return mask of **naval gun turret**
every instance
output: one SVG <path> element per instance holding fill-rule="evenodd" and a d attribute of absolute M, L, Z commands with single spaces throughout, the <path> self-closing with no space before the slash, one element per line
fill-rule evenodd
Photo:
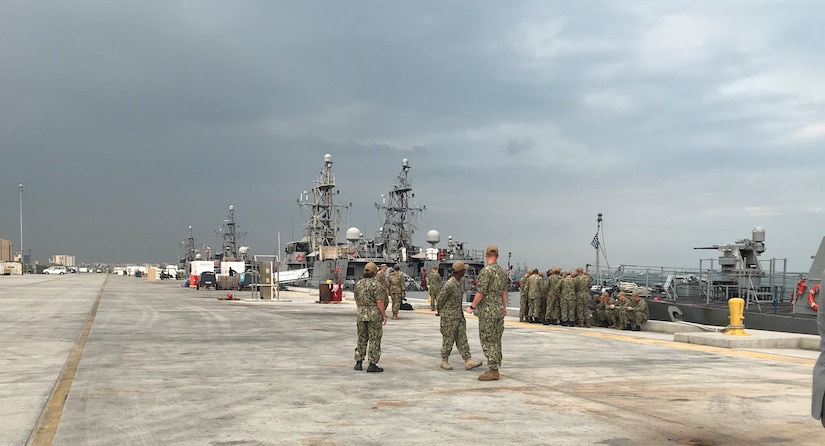
<path fill-rule="evenodd" d="M 743 288 L 759 287 L 762 270 L 758 258 L 766 249 L 765 242 L 765 228 L 757 227 L 752 230 L 752 239 L 742 239 L 730 244 L 697 247 L 693 249 L 715 249 L 721 252 L 718 261 L 720 268 L 720 282 L 734 284 Z"/>

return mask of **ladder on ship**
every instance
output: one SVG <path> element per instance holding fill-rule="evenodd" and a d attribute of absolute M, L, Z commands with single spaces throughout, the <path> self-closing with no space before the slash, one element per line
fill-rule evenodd
<path fill-rule="evenodd" d="M 676 275 L 669 274 L 666 278 L 663 288 L 668 299 L 675 300 L 678 298 L 674 281 Z"/>

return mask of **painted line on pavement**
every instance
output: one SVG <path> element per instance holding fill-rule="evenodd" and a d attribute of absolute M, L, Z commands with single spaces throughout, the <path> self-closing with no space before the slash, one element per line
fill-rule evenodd
<path fill-rule="evenodd" d="M 102 285 L 84 326 L 73 348 L 53 389 L 49 399 L 27 444 L 33 446 L 49 446 L 53 444 L 70 390 L 74 381 L 80 361 L 102 298 L 108 274 Z"/>

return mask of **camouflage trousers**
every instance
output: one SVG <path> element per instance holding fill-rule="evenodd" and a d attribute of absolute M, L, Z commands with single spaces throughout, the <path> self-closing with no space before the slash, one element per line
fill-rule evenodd
<path fill-rule="evenodd" d="M 450 355 L 454 344 L 461 355 L 462 359 L 467 359 L 471 357 L 466 331 L 466 320 L 462 318 L 444 318 L 442 317 L 440 321 L 440 329 L 443 341 L 442 340 L 441 357 L 446 360 Z"/>
<path fill-rule="evenodd" d="M 377 364 L 380 359 L 381 353 L 381 341 L 383 333 L 383 328 L 381 319 L 376 321 L 357 321 L 357 334 L 358 338 L 355 350 L 355 355 L 354 359 L 361 362 L 367 355 L 367 350 L 369 345 L 368 363 L 373 364 Z"/>
<path fill-rule="evenodd" d="M 584 294 L 576 296 L 576 322 L 588 322 L 590 318 L 590 312 L 588 306 L 588 294 Z"/>
<path fill-rule="evenodd" d="M 618 319 L 619 317 L 619 323 L 623 326 L 628 325 L 640 325 L 647 321 L 647 317 L 645 317 L 643 313 L 638 313 L 631 311 L 624 310 L 619 312 Z"/>
<path fill-rule="evenodd" d="M 623 326 L 627 323 L 626 320 L 626 315 L 627 311 L 622 307 L 618 307 L 612 310 L 608 310 L 608 315 L 610 319 L 613 324 L 618 324 Z"/>
<path fill-rule="evenodd" d="M 562 296 L 560 300 L 560 320 L 570 322 L 575 322 L 575 310 L 576 300 L 574 296 Z"/>
<path fill-rule="evenodd" d="M 548 299 L 546 297 L 542 297 L 538 299 L 538 315 L 534 316 L 539 320 L 544 321 L 547 310 Z"/>
<path fill-rule="evenodd" d="M 500 368 L 502 360 L 502 338 L 504 327 L 504 318 L 479 318 L 479 336 L 482 349 L 487 359 L 489 369 L 496 370 Z"/>
<path fill-rule="evenodd" d="M 398 313 L 399 311 L 403 296 L 403 293 L 391 293 L 392 304 L 391 307 L 393 313 Z"/>
<path fill-rule="evenodd" d="M 520 298 L 519 320 L 524 320 L 528 318 L 530 314 L 529 302 L 530 302 L 529 298 L 525 293 L 521 293 Z"/>
<path fill-rule="evenodd" d="M 437 306 L 436 297 L 435 295 L 429 294 L 430 304 L 430 309 L 431 311 L 435 311 L 437 310 Z"/>
<path fill-rule="evenodd" d="M 613 324 L 607 310 L 603 308 L 598 308 L 594 313 L 593 317 L 593 321 L 595 325 L 611 325 Z"/>
<path fill-rule="evenodd" d="M 541 311 L 541 306 L 542 308 L 541 302 L 543 299 L 538 297 L 534 298 L 531 298 L 529 304 L 530 313 L 529 316 L 534 319 L 538 320 L 542 319 L 543 315 Z"/>
<path fill-rule="evenodd" d="M 545 315 L 545 320 L 555 321 L 560 319 L 560 299 L 557 295 L 556 297 L 548 297 L 547 307 Z"/>

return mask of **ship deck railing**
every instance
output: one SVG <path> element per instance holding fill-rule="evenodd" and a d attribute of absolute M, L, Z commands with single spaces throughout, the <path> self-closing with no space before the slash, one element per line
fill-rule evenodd
<path fill-rule="evenodd" d="M 630 282 L 649 288 L 652 292 L 674 300 L 704 301 L 708 304 L 714 301 L 724 302 L 733 297 L 741 297 L 745 299 L 747 308 L 752 304 L 758 306 L 763 303 L 783 303 L 791 299 L 789 290 L 793 290 L 802 274 L 787 272 L 785 259 L 768 259 L 760 262 L 761 271 L 753 271 L 725 272 L 724 277 L 719 269 L 704 266 L 714 264 L 707 261 L 700 262 L 700 268 L 669 267 L 623 264 L 615 268 L 602 267 L 597 271 L 590 264 L 588 271 L 594 279 L 594 283 L 603 287 L 609 287 L 620 282 Z M 776 269 L 781 265 L 781 270 Z"/>

